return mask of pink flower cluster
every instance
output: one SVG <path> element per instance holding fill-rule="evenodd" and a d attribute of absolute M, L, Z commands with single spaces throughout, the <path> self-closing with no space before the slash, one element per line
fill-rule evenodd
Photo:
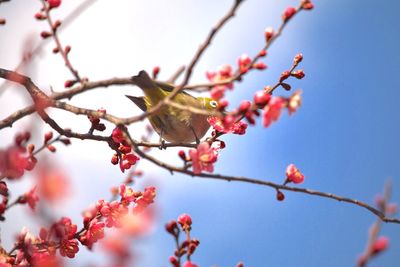
<path fill-rule="evenodd" d="M 210 117 L 209 116 L 208 121 L 213 128 L 217 131 L 223 133 L 231 133 L 240 135 L 244 135 L 246 131 L 248 125 L 245 122 L 241 121 L 235 121 L 235 117 L 233 116 L 226 116 L 222 118 L 214 117 Z"/>
<path fill-rule="evenodd" d="M 105 124 L 101 123 L 100 122 L 100 118 L 96 116 L 94 116 L 88 115 L 88 118 L 91 123 L 91 126 L 90 131 L 94 130 L 103 131 L 107 128 L 106 127 Z M 104 114 L 106 113 L 106 109 L 102 108 L 101 108 L 97 110 L 97 111 Z"/>
<path fill-rule="evenodd" d="M 252 66 L 252 59 L 246 54 L 242 54 L 238 59 L 238 64 L 239 72 L 241 75 L 247 73 L 250 69 L 254 69 L 263 70 L 267 68 L 266 64 L 260 61 L 255 63 Z M 262 57 L 266 55 L 266 51 L 264 50 L 262 50 L 259 54 L 260 57 Z"/>
<path fill-rule="evenodd" d="M 272 124 L 271 123 L 278 120 L 281 114 L 282 110 L 285 106 L 288 110 L 289 115 L 292 115 L 301 105 L 301 92 L 302 91 L 298 90 L 293 95 L 288 98 L 280 97 L 271 97 L 271 98 L 267 105 L 264 107 L 263 112 L 263 125 L 264 127 L 268 127 Z"/>
<path fill-rule="evenodd" d="M 25 145 L 29 140 L 31 136 L 29 132 L 26 132 L 21 134 L 16 135 L 15 141 L 14 145 L 9 147 L 4 150 L 0 149 L 0 176 L 5 177 L 11 179 L 15 179 L 19 178 L 23 176 L 25 170 L 31 170 L 35 167 L 37 160 L 32 154 L 34 147 Z"/>
<path fill-rule="evenodd" d="M 129 145 L 127 141 L 125 139 L 123 132 L 120 128 L 116 127 L 113 131 L 111 136 L 114 143 L 112 144 L 112 148 L 117 152 L 112 156 L 111 163 L 115 165 L 119 163 L 120 168 L 122 172 L 125 172 L 125 170 L 130 169 L 140 158 L 135 155 L 132 151 L 132 149 Z"/>
<path fill-rule="evenodd" d="M 231 65 L 226 64 L 221 66 L 214 72 L 206 72 L 206 76 L 209 81 L 213 83 L 217 83 L 226 81 L 230 79 L 234 76 L 233 70 Z M 225 94 L 225 91 L 228 89 L 232 90 L 233 88 L 233 83 L 228 83 L 221 85 L 217 85 L 213 87 L 210 93 L 212 98 L 218 100 L 223 98 Z"/>
<path fill-rule="evenodd" d="M 35 210 L 36 204 L 39 200 L 39 198 L 36 194 L 36 187 L 33 187 L 32 189 L 24 194 L 18 198 L 17 203 L 22 204 L 28 204 L 29 207 L 33 210 Z"/>
<path fill-rule="evenodd" d="M 200 243 L 199 240 L 191 238 L 190 234 L 192 222 L 191 216 L 187 214 L 183 214 L 179 216 L 177 221 L 173 220 L 166 224 L 165 228 L 167 232 L 173 236 L 176 242 L 177 247 L 173 255 L 169 257 L 169 261 L 173 267 L 178 267 L 182 266 L 181 263 L 182 257 L 186 255 L 186 260 L 183 265 L 183 267 L 197 267 L 198 265 L 192 262 L 191 257 L 197 248 Z M 186 235 L 186 239 L 182 242 L 179 242 L 179 238 L 182 230 Z"/>
<path fill-rule="evenodd" d="M 53 224 L 47 229 L 42 227 L 38 236 L 35 236 L 24 229 L 19 235 L 14 249 L 15 253 L 6 257 L 0 256 L 0 266 L 60 266 L 61 261 L 56 254 L 57 249 L 62 257 L 74 258 L 79 250 L 79 242 L 83 245 L 91 249 L 94 243 L 105 237 L 105 227 L 121 227 L 125 226 L 121 222 L 127 214 L 136 214 L 144 209 L 154 202 L 155 194 L 155 187 L 147 187 L 143 192 L 135 191 L 125 185 L 120 185 L 120 200 L 109 202 L 102 200 L 97 202 L 95 207 L 84 212 L 83 217 L 83 223 L 84 227 L 79 231 L 77 231 L 77 225 L 72 223 L 70 218 L 64 217 L 57 222 Z M 29 199 L 34 197 L 34 189 L 22 197 L 26 198 L 20 202 L 29 202 Z M 6 187 L 0 185 L 0 193 L 7 193 Z"/>

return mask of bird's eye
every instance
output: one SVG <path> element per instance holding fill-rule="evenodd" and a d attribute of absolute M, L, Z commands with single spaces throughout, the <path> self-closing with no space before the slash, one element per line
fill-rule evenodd
<path fill-rule="evenodd" d="M 211 102 L 210 100 L 210 105 L 212 108 L 216 108 L 218 105 L 217 101 L 213 100 Z"/>

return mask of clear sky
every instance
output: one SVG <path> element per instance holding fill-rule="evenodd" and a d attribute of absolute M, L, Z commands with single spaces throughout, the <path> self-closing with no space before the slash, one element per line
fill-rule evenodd
<path fill-rule="evenodd" d="M 399 128 L 398 101 L 400 97 L 400 62 L 399 1 L 356 1 L 337 0 L 333 1 L 315 1 L 315 10 L 298 15 L 269 51 L 266 61 L 269 70 L 251 73 L 228 97 L 233 105 L 269 84 L 274 84 L 282 71 L 290 67 L 294 55 L 300 52 L 305 56 L 301 66 L 307 75 L 302 81 L 292 81 L 292 87 L 303 89 L 303 105 L 297 113 L 290 117 L 286 114 L 268 129 L 264 129 L 260 122 L 244 136 L 225 136 L 227 147 L 221 154 L 215 172 L 245 176 L 281 182 L 287 164 L 294 163 L 307 175 L 304 187 L 351 197 L 372 203 L 374 196 L 383 189 L 384 181 L 391 177 L 394 185 L 393 200 L 398 202 L 400 198 Z M 157 208 L 159 212 L 153 234 L 133 245 L 140 255 L 138 266 L 168 266 L 168 258 L 173 252 L 173 239 L 164 232 L 164 223 L 182 213 L 190 213 L 194 222 L 192 235 L 202 241 L 192 260 L 202 266 L 234 266 L 240 259 L 248 266 L 312 267 L 354 266 L 358 254 L 364 249 L 368 228 L 377 219 L 361 208 L 327 199 L 287 192 L 285 202 L 276 202 L 274 190 L 253 185 L 206 180 L 170 174 L 147 163 L 140 163 L 147 175 L 142 184 L 154 184 L 158 187 Z M 161 78 L 167 78 L 180 64 L 187 64 L 212 25 L 229 9 L 232 0 L 214 1 L 117 1 L 103 0 L 96 3 L 61 34 L 61 39 L 72 46 L 71 59 L 82 74 L 94 80 L 117 76 L 126 77 L 159 64 L 162 69 Z M 266 26 L 279 26 L 281 13 L 287 5 L 298 5 L 296 0 L 249 0 L 244 2 L 237 15 L 216 38 L 214 44 L 203 57 L 193 77 L 193 81 L 205 81 L 204 72 L 224 63 L 234 64 L 241 53 L 255 54 L 263 45 L 263 32 Z M 69 171 L 77 190 L 73 199 L 55 213 L 68 214 L 80 223 L 80 211 L 98 198 L 107 196 L 109 187 L 122 179 L 118 169 L 107 163 L 112 153 L 104 144 L 75 142 L 70 148 L 62 149 L 56 156 L 61 166 Z M 40 4 L 34 2 L 14 1 L 1 5 L 0 16 L 8 18 L 8 25 L 0 30 L 0 67 L 13 68 L 18 61 L 21 44 L 27 33 L 34 31 L 37 35 L 46 25 L 32 19 Z M 94 108 L 105 106 L 110 113 L 127 116 L 137 113 L 123 96 L 133 88 L 110 88 L 74 98 L 72 104 Z M 58 91 L 69 75 L 60 58 L 50 53 L 52 46 L 46 45 L 40 59 L 31 67 L 30 74 L 45 90 L 51 85 Z M 390 236 L 390 249 L 375 259 L 370 266 L 394 267 L 399 265 L 400 229 L 398 225 L 383 224 L 382 234 Z M 29 103 L 15 87 L 0 96 L 0 113 L 3 118 L 18 106 Z M 1 226 L 2 239 L 11 243 L 11 238 L 2 236 L 30 222 L 26 220 L 10 220 Z M 64 1 L 62 10 L 56 12 L 61 18 L 81 1 Z M 0 133 L 3 147 L 14 130 L 8 129 Z M 156 152 L 161 160 L 176 155 L 173 150 Z M 26 211 L 20 207 L 9 213 L 16 218 Z M 70 116 L 54 113 L 71 126 Z M 90 262 L 92 254 L 88 253 L 77 263 Z M 16 123 L 16 130 L 28 124 L 29 119 Z M 24 185 L 14 184 L 16 190 L 23 190 Z M 83 123 L 76 126 L 83 131 L 87 125 Z M 11 106 L 9 99 L 16 100 Z"/>

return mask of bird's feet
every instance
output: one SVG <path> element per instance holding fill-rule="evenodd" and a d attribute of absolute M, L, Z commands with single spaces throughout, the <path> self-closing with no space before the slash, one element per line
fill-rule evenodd
<path fill-rule="evenodd" d="M 166 141 L 164 139 L 160 139 L 160 144 L 159 149 L 162 150 L 164 149 L 165 151 L 166 147 Z"/>
<path fill-rule="evenodd" d="M 196 144 L 199 145 L 200 141 L 200 139 L 198 138 L 196 133 L 193 127 L 190 127 L 194 135 Z"/>

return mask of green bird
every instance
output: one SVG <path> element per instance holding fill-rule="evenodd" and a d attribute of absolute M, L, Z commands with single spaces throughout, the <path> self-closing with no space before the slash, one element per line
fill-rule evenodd
<path fill-rule="evenodd" d="M 170 142 L 187 143 L 198 142 L 206 133 L 210 127 L 210 125 L 207 120 L 208 115 L 197 114 L 171 106 L 164 105 L 154 114 L 149 116 L 148 118 L 153 128 L 160 136 L 160 140 L 164 140 Z M 133 83 L 142 89 L 144 93 L 144 97 L 138 97 L 126 95 L 129 99 L 137 105 L 142 111 L 146 111 L 156 105 L 166 97 L 170 95 L 174 87 L 173 85 L 152 80 L 146 71 L 140 71 L 138 75 L 132 77 Z M 182 105 L 211 111 L 218 107 L 218 102 L 210 98 L 204 97 L 195 97 L 181 90 L 173 99 L 173 101 Z"/>

